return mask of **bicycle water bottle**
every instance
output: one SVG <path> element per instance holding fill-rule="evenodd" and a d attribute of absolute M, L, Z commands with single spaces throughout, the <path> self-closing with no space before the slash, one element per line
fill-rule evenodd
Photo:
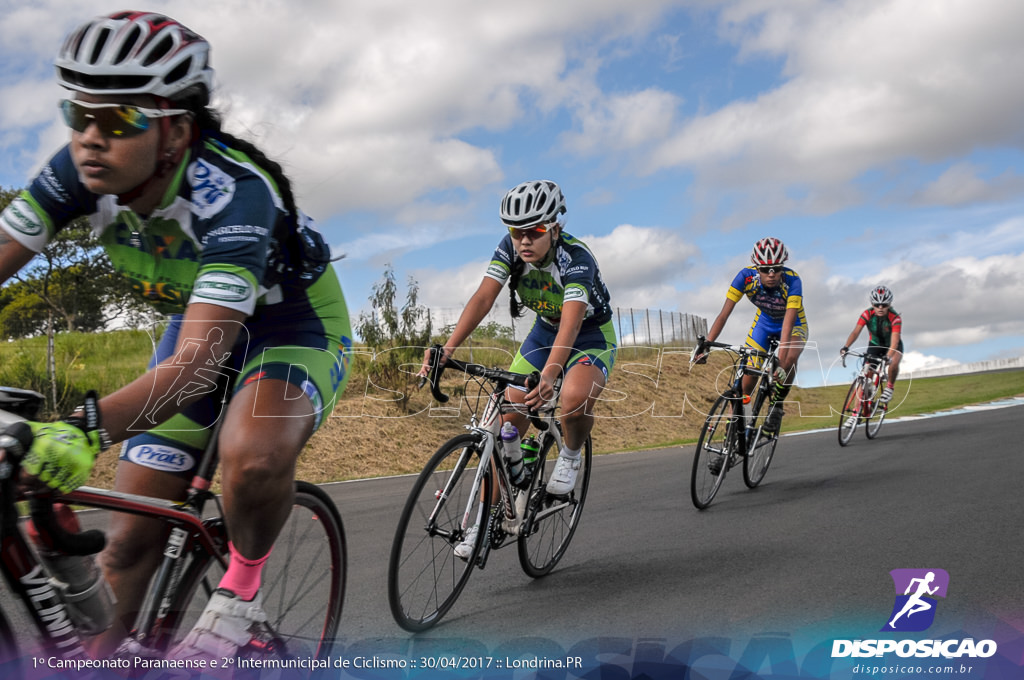
<path fill-rule="evenodd" d="M 502 427 L 501 432 L 502 447 L 504 456 L 507 459 L 511 483 L 516 486 L 520 486 L 526 476 L 523 464 L 523 458 L 519 433 L 516 427 L 507 421 Z"/>
<path fill-rule="evenodd" d="M 751 396 L 748 394 L 744 394 L 742 398 L 742 408 L 744 419 L 744 427 L 751 427 L 753 419 L 752 411 Z"/>
<path fill-rule="evenodd" d="M 41 561 L 51 576 L 51 582 L 66 605 L 69 615 L 82 633 L 93 636 L 107 630 L 113 623 L 115 598 L 110 587 L 96 563 L 94 555 L 76 556 L 66 555 L 56 551 L 44 541 L 30 521 L 27 526 L 27 533 L 34 544 Z M 78 519 L 70 507 L 64 504 L 54 504 L 54 511 L 58 524 L 66 531 L 76 533 L 80 531 Z"/>

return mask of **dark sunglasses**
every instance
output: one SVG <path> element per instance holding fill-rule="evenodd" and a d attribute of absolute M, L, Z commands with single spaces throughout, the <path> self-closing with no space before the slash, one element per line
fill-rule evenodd
<path fill-rule="evenodd" d="M 770 274 L 781 273 L 784 269 L 780 266 L 758 266 L 757 271 L 762 274 Z"/>
<path fill-rule="evenodd" d="M 92 103 L 70 100 L 63 100 L 59 103 L 66 126 L 79 133 L 85 132 L 90 124 L 95 123 L 103 137 L 128 138 L 141 134 L 149 128 L 151 119 L 180 115 L 190 112 L 185 109 L 155 109 L 116 103 Z"/>
<path fill-rule="evenodd" d="M 523 228 L 509 227 L 509 233 L 514 240 L 521 240 L 524 236 L 529 235 L 531 240 L 535 240 L 550 230 L 555 225 L 545 224 L 537 225 L 528 228 Z"/>
<path fill-rule="evenodd" d="M 873 304 L 872 306 L 876 309 L 887 309 L 891 306 L 888 304 Z"/>

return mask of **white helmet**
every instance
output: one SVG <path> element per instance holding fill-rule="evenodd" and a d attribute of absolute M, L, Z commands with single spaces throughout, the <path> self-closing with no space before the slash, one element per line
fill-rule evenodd
<path fill-rule="evenodd" d="M 894 297 L 890 289 L 883 285 L 876 285 L 871 291 L 869 298 L 872 305 L 891 305 Z"/>
<path fill-rule="evenodd" d="M 760 240 L 756 243 L 751 254 L 751 261 L 755 267 L 762 266 L 780 265 L 786 262 L 789 256 L 788 250 L 780 239 L 768 237 Z"/>
<path fill-rule="evenodd" d="M 558 221 L 560 216 L 567 212 L 562 192 L 556 183 L 546 180 L 537 180 L 522 183 L 508 191 L 501 203 L 500 214 L 502 222 L 508 227 L 521 228 L 528 227 L 533 225 Z"/>
<path fill-rule="evenodd" d="M 148 94 L 173 100 L 199 95 L 204 106 L 212 89 L 213 71 L 209 64 L 210 45 L 205 39 L 169 17 L 149 12 L 122 11 L 106 16 L 99 16 L 81 25 L 67 37 L 55 61 L 58 83 L 69 90 L 93 94 Z"/>

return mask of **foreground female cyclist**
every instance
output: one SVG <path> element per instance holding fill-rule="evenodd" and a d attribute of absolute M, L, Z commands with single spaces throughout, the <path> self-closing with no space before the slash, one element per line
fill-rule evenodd
<path fill-rule="evenodd" d="M 615 360 L 616 342 L 608 293 L 593 255 L 583 243 L 564 232 L 566 209 L 564 196 L 556 183 L 539 179 L 523 183 L 509 190 L 501 202 L 500 217 L 508 232 L 497 247 L 482 282 L 465 307 L 448 341 L 444 344 L 442 360 L 447 359 L 488 314 L 507 281 L 510 291 L 510 306 L 512 317 L 522 316 L 524 306 L 538 314 L 535 322 L 508 370 L 522 375 L 540 371 L 540 384 L 527 393 L 509 388 L 508 399 L 536 409 L 554 397 L 554 382 L 565 373 L 560 394 L 564 443 L 547 487 L 549 494 L 564 495 L 574 487 L 580 464 L 581 450 L 593 426 L 593 407 L 605 385 Z M 456 547 L 456 554 L 464 558 L 470 555 L 478 533 L 473 527 L 463 544 Z M 530 423 L 525 416 L 515 413 L 503 417 L 524 434 Z M 420 374 L 425 377 L 429 371 L 429 351 Z"/>
<path fill-rule="evenodd" d="M 60 107 L 72 138 L 0 216 L 0 282 L 8 280 L 68 222 L 86 215 L 116 269 L 131 280 L 136 291 L 162 311 L 176 313 L 146 374 L 97 402 L 105 432 L 79 415 L 57 424 L 32 423 L 36 437 L 24 469 L 64 492 L 85 482 L 97 453 L 123 439 L 115 486 L 118 490 L 168 498 L 180 498 L 217 415 L 219 400 L 212 387 L 220 371 L 237 376 L 219 439 L 225 516 L 232 541 L 230 566 L 201 618 L 174 655 L 232 656 L 252 638 L 248 628 L 263 616 L 259 594 L 260 571 L 291 508 L 295 460 L 343 387 L 351 342 L 348 314 L 327 248 L 309 220 L 296 208 L 289 181 L 279 166 L 252 145 L 222 131 L 219 115 L 208 107 L 213 77 L 207 40 L 166 16 L 140 12 L 120 12 L 88 21 L 68 36 L 56 60 L 58 83 L 73 93 Z M 164 539 L 149 520 L 118 514 L 110 529 L 111 542 L 100 561 L 117 598 L 120 620 L 131 621 L 142 599 Z M 106 654 L 125 633 L 112 629 L 96 646 L 96 654 Z"/>

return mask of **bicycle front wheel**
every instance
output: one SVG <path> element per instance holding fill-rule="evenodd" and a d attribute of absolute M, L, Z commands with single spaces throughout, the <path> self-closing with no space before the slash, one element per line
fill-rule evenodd
<path fill-rule="evenodd" d="M 721 395 L 714 403 L 704 422 L 695 450 L 691 478 L 691 499 L 696 508 L 701 510 L 708 507 L 717 493 L 732 462 L 733 456 L 738 455 L 737 446 L 736 418 L 733 412 L 733 400 Z"/>
<path fill-rule="evenodd" d="M 320 488 L 307 482 L 298 481 L 292 509 L 276 540 L 262 573 L 260 589 L 267 618 L 266 628 L 260 638 L 263 643 L 261 653 L 273 658 L 327 658 L 333 645 L 341 615 L 345 590 L 347 550 L 343 526 L 339 512 L 330 497 Z M 195 557 L 185 573 L 171 606 L 172 613 L 165 621 L 172 644 L 185 636 L 198 618 L 224 573 L 219 561 L 204 553 Z M 222 555 L 227 553 L 226 539 L 223 543 Z"/>
<path fill-rule="evenodd" d="M 388 598 L 393 618 L 405 631 L 418 632 L 431 628 L 448 612 L 467 583 L 484 539 L 490 503 L 491 475 L 485 471 L 477 498 L 472 498 L 474 484 L 480 464 L 480 437 L 465 433 L 450 440 L 437 451 L 417 479 L 403 509 L 393 541 L 388 568 Z M 478 538 L 468 559 L 456 557 L 455 549 L 465 538 L 474 524 L 479 526 Z"/>
<path fill-rule="evenodd" d="M 772 461 L 779 438 L 778 432 L 765 433 L 765 422 L 769 413 L 771 405 L 767 390 L 759 390 L 752 406 L 751 417 L 751 422 L 745 425 L 750 433 L 747 443 L 747 454 L 744 459 L 743 474 L 745 485 L 751 489 L 757 487 L 763 479 Z"/>
<path fill-rule="evenodd" d="M 520 564 L 525 573 L 534 578 L 542 577 L 551 571 L 563 556 L 574 534 L 580 518 L 589 486 L 592 457 L 592 441 L 588 435 L 581 452 L 581 466 L 578 472 L 574 489 L 564 496 L 552 496 L 545 490 L 560 452 L 553 450 L 556 438 L 548 436 L 538 458 L 537 468 L 530 487 L 527 508 L 518 543 L 518 553 Z"/>
<path fill-rule="evenodd" d="M 875 386 L 874 396 L 870 404 L 870 415 L 866 418 L 865 433 L 868 439 L 874 439 L 877 435 L 887 414 L 887 410 L 888 404 L 881 401 L 880 397 L 882 389 L 880 384 Z"/>
<path fill-rule="evenodd" d="M 862 400 L 865 379 L 859 375 L 851 385 L 845 400 L 838 426 L 838 441 L 841 446 L 846 446 L 850 441 L 859 423 L 862 410 Z"/>

